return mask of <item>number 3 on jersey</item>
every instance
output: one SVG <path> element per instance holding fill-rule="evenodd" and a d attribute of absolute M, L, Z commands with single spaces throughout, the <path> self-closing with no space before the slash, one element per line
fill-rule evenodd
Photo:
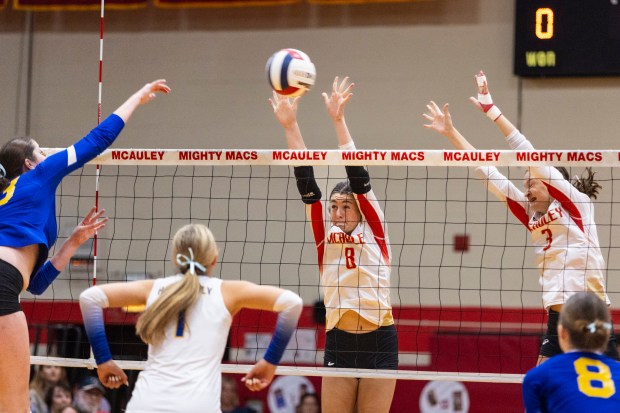
<path fill-rule="evenodd" d="M 5 204 L 12 198 L 15 190 L 15 186 L 19 178 L 19 177 L 10 182 L 10 184 L 2 193 L 6 195 L 1 199 L 0 200 L 0 206 L 4 205 Z"/>
<path fill-rule="evenodd" d="M 582 357 L 574 361 L 575 370 L 578 375 L 577 380 L 579 391 L 590 397 L 604 398 L 606 399 L 614 395 L 616 391 L 614 382 L 612 378 L 609 366 L 598 360 L 591 359 L 586 357 Z"/>
<path fill-rule="evenodd" d="M 345 264 L 347 269 L 353 269 L 357 267 L 356 263 L 355 262 L 355 249 L 351 247 L 346 247 L 345 250 L 345 257 L 346 261 Z"/>

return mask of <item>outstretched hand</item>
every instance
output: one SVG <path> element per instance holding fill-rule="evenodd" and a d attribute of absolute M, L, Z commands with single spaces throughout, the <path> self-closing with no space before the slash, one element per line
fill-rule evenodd
<path fill-rule="evenodd" d="M 349 77 L 345 77 L 339 84 L 339 78 L 337 75 L 334 80 L 331 95 L 329 96 L 324 91 L 322 94 L 323 99 L 329 115 L 333 121 L 337 121 L 342 120 L 344 113 L 344 108 L 353 95 L 351 92 L 355 84 L 349 81 Z"/>
<path fill-rule="evenodd" d="M 128 385 L 128 379 L 124 371 L 112 360 L 110 360 L 97 366 L 97 372 L 99 379 L 104 386 L 112 389 L 116 389 L 123 385 Z"/>
<path fill-rule="evenodd" d="M 269 99 L 269 103 L 270 103 L 278 120 L 282 126 L 286 128 L 291 126 L 297 122 L 297 109 L 300 96 L 293 98 L 293 100 L 285 96 L 279 94 L 274 91 L 273 93 L 273 97 Z"/>
<path fill-rule="evenodd" d="M 67 241 L 75 243 L 76 245 L 80 245 L 95 235 L 95 233 L 101 229 L 106 225 L 108 218 L 106 217 L 101 218 L 105 212 L 105 208 L 98 211 L 93 206 L 87 215 L 74 229 Z"/>
<path fill-rule="evenodd" d="M 501 115 L 501 111 L 494 105 L 492 97 L 489 90 L 487 81 L 486 76 L 482 70 L 475 76 L 475 78 L 478 90 L 477 98 L 471 96 L 469 99 L 479 110 L 495 121 Z"/>
<path fill-rule="evenodd" d="M 448 137 L 454 132 L 454 128 L 449 110 L 449 104 L 445 103 L 442 110 L 434 101 L 430 101 L 427 105 L 428 112 L 422 115 L 424 118 L 431 123 L 424 124 L 425 128 L 431 129 L 443 135 Z"/>
<path fill-rule="evenodd" d="M 273 379 L 277 366 L 270 363 L 263 359 L 259 360 L 252 368 L 242 379 L 248 389 L 252 391 L 260 391 L 267 387 Z"/>
<path fill-rule="evenodd" d="M 138 92 L 140 99 L 140 104 L 145 104 L 153 100 L 156 96 L 156 92 L 166 93 L 167 94 L 171 92 L 171 88 L 166 84 L 166 79 L 158 79 L 143 86 Z"/>

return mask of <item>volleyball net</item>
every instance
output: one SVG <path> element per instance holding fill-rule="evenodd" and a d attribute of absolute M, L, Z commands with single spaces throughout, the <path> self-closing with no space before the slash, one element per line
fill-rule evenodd
<path fill-rule="evenodd" d="M 607 287 L 613 306 L 620 300 L 618 275 L 620 259 L 615 253 L 620 246 L 617 166 L 620 162 L 618 151 L 396 151 L 374 150 L 343 151 L 111 149 L 92 162 L 102 165 L 95 192 L 96 170 L 91 164 L 64 179 L 56 195 L 60 244 L 96 202 L 111 220 L 98 235 L 96 260 L 91 242 L 82 246 L 69 266 L 41 297 L 24 294 L 21 301 L 29 320 L 34 364 L 59 364 L 71 367 L 93 367 L 77 301 L 80 293 L 93 283 L 93 270 L 96 266 L 97 284 L 162 277 L 176 273 L 170 257 L 170 240 L 178 228 L 190 222 L 207 224 L 218 242 L 219 256 L 214 276 L 282 287 L 300 294 L 306 304 L 297 331 L 284 356 L 277 374 L 368 377 L 517 383 L 536 362 L 541 334 L 547 329 L 539 277 L 528 231 L 473 173 L 472 166 L 496 166 L 520 188 L 525 167 L 540 165 L 566 166 L 573 175 L 592 165 L 603 188 L 595 204 L 597 225 L 602 252 L 607 264 Z M 324 200 L 335 184 L 347 178 L 343 165 L 368 165 L 373 189 L 383 209 L 392 249 L 391 300 L 399 341 L 399 371 L 364 371 L 322 368 L 325 330 L 316 248 L 293 175 L 293 166 L 312 165 Z M 268 312 L 243 310 L 234 319 L 222 371 L 234 373 L 244 372 L 266 351 L 277 316 Z M 135 336 L 134 327 L 141 308 L 107 309 L 106 329 L 114 357 L 124 369 L 142 369 L 147 347 Z"/>

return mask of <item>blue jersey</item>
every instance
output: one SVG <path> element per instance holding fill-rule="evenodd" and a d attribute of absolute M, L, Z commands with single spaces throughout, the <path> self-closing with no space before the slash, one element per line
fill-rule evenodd
<path fill-rule="evenodd" d="M 119 116 L 112 114 L 87 135 L 69 148 L 49 156 L 33 169 L 13 179 L 10 184 L 0 195 L 0 245 L 17 248 L 35 244 L 39 244 L 39 255 L 32 274 L 36 274 L 38 270 L 47 259 L 49 249 L 55 243 L 57 236 L 57 229 L 55 205 L 55 192 L 63 177 L 79 168 L 105 150 L 116 138 L 124 126 L 123 120 Z"/>
<path fill-rule="evenodd" d="M 526 413 L 547 413 L 620 412 L 620 363 L 606 356 L 588 352 L 571 352 L 554 356 L 526 374 L 523 384 L 523 395 Z"/>

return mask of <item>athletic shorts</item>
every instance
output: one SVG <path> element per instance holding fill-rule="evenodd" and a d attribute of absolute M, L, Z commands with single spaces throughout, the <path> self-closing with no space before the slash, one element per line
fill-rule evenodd
<path fill-rule="evenodd" d="M 8 315 L 22 310 L 19 300 L 19 295 L 23 287 L 23 278 L 20 272 L 12 264 L 0 259 L 0 316 Z"/>
<path fill-rule="evenodd" d="M 547 328 L 546 334 L 542 338 L 542 342 L 540 347 L 539 356 L 550 357 L 563 353 L 559 344 L 557 327 L 559 320 L 559 313 L 553 310 L 549 310 Z M 604 354 L 619 361 L 620 357 L 617 346 L 616 338 L 612 328 L 607 348 Z"/>
<path fill-rule="evenodd" d="M 324 367 L 370 369 L 381 369 L 396 370 L 398 366 L 398 347 L 397 332 L 394 325 L 381 327 L 369 333 L 357 334 L 349 333 L 335 328 L 327 331 L 326 336 Z"/>

